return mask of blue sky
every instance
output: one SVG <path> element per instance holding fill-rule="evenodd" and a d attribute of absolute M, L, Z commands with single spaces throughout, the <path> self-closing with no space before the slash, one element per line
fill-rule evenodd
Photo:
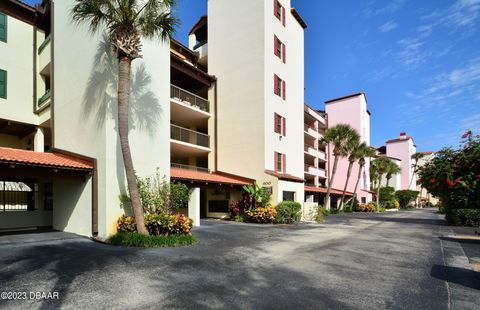
<path fill-rule="evenodd" d="M 305 33 L 306 103 L 323 110 L 325 100 L 360 91 L 366 92 L 371 113 L 371 144 L 375 146 L 382 145 L 386 139 L 397 137 L 401 130 L 414 137 L 418 151 L 437 150 L 444 146 L 456 146 L 462 133 L 468 129 L 480 132 L 480 0 L 344 0 L 340 1 L 292 0 L 293 6 L 297 9 L 309 26 Z M 207 0 L 177 0 L 177 14 L 181 21 L 175 37 L 182 42 L 187 44 L 187 33 L 192 24 L 207 11 Z"/>

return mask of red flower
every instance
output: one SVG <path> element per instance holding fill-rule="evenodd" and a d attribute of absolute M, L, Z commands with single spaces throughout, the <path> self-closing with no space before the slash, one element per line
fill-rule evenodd
<path fill-rule="evenodd" d="M 437 181 L 436 180 L 435 178 L 431 178 L 429 181 L 429 183 L 433 184 Z"/>
<path fill-rule="evenodd" d="M 475 175 L 475 179 L 478 180 L 480 180 L 480 175 Z"/>
<path fill-rule="evenodd" d="M 465 139 L 469 137 L 472 133 L 472 132 L 473 131 L 469 130 L 462 135 L 462 139 Z"/>

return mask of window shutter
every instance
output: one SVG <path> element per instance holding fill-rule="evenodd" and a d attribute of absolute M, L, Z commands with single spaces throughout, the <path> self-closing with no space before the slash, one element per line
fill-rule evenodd
<path fill-rule="evenodd" d="M 278 48 L 277 50 L 278 39 L 276 35 L 274 35 L 274 53 L 277 57 L 278 55 Z"/>
<path fill-rule="evenodd" d="M 274 171 L 278 171 L 278 153 L 276 152 L 274 152 Z"/>
<path fill-rule="evenodd" d="M 0 70 L 0 98 L 7 98 L 7 72 L 3 70 Z"/>
<path fill-rule="evenodd" d="M 278 15 L 278 6 L 277 4 L 278 0 L 274 0 L 274 16 L 277 17 Z"/>
<path fill-rule="evenodd" d="M 286 118 L 284 117 L 282 117 L 282 132 L 283 136 L 286 136 Z"/>
<path fill-rule="evenodd" d="M 282 97 L 284 101 L 286 98 L 286 82 L 284 81 L 282 81 Z"/>
<path fill-rule="evenodd" d="M 284 154 L 282 154 L 282 172 L 285 173 L 286 173 L 286 155 Z"/>
<path fill-rule="evenodd" d="M 277 131 L 278 125 L 278 117 L 276 113 L 274 113 L 274 131 L 275 133 L 279 132 Z"/>
<path fill-rule="evenodd" d="M 282 23 L 284 27 L 286 24 L 286 18 L 285 9 L 286 8 L 282 7 Z"/>
<path fill-rule="evenodd" d="M 7 15 L 0 13 L 0 41 L 7 42 Z"/>
<path fill-rule="evenodd" d="M 274 78 L 274 94 L 279 95 L 281 95 L 278 92 L 278 77 L 275 73 Z"/>
<path fill-rule="evenodd" d="M 282 44 L 282 54 L 283 62 L 286 63 L 286 48 L 285 44 Z"/>

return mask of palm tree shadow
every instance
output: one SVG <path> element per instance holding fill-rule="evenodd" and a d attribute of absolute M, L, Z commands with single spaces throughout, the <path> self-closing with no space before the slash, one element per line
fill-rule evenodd
<path fill-rule="evenodd" d="M 113 51 L 108 37 L 105 34 L 98 44 L 88 82 L 83 97 L 83 112 L 86 118 L 93 118 L 97 129 L 102 129 L 105 125 L 107 118 L 114 121 L 114 128 L 118 133 L 118 120 L 117 116 L 118 112 L 117 100 L 118 78 L 118 61 Z M 152 80 L 143 62 L 136 66 L 132 64 L 132 69 L 129 92 L 129 133 L 135 131 L 139 131 L 145 134 L 152 140 L 158 131 L 158 127 L 163 110 L 158 99 L 151 89 L 151 84 Z M 127 190 L 124 167 L 122 161 L 117 161 L 117 175 L 118 183 L 121 194 L 126 194 Z M 117 158 L 122 158 L 119 135 L 117 133 L 116 142 L 116 146 Z"/>

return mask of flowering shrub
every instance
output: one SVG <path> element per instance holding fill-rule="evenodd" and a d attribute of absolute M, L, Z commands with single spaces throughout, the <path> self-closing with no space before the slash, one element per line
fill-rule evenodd
<path fill-rule="evenodd" d="M 376 212 L 376 208 L 375 203 L 371 202 L 367 204 L 360 204 L 358 207 L 357 211 L 360 212 Z"/>
<path fill-rule="evenodd" d="M 248 193 L 244 192 L 243 192 L 240 200 L 231 202 L 229 206 L 230 216 L 232 218 L 237 218 L 235 217 L 240 216 L 244 215 L 246 210 L 252 206 L 253 199 Z"/>
<path fill-rule="evenodd" d="M 447 211 L 447 216 L 451 224 L 458 225 L 463 225 L 467 226 L 480 227 L 480 209 L 455 209 Z"/>
<path fill-rule="evenodd" d="M 447 220 L 451 223 L 458 223 L 459 217 L 454 216 L 455 212 L 449 212 L 450 210 L 459 209 L 480 209 L 480 135 L 474 135 L 471 131 L 467 131 L 462 137 L 462 143 L 459 149 L 445 148 L 436 153 L 434 158 L 423 166 L 418 169 L 421 185 L 425 188 L 434 196 L 439 197 L 442 203 L 441 207 L 445 211 Z"/>
<path fill-rule="evenodd" d="M 245 211 L 246 215 L 250 217 L 254 222 L 261 223 L 274 223 L 276 218 L 277 212 L 276 208 L 273 206 L 267 206 L 265 207 L 258 207 L 254 209 L 252 208 L 248 209 Z"/>
<path fill-rule="evenodd" d="M 177 215 L 162 213 L 145 214 L 145 224 L 147 229 L 151 235 L 159 235 L 182 234 L 186 235 L 191 234 L 192 224 L 192 220 L 183 214 L 175 214 Z M 136 232 L 136 226 L 134 217 L 123 215 L 117 220 L 117 232 Z"/>

